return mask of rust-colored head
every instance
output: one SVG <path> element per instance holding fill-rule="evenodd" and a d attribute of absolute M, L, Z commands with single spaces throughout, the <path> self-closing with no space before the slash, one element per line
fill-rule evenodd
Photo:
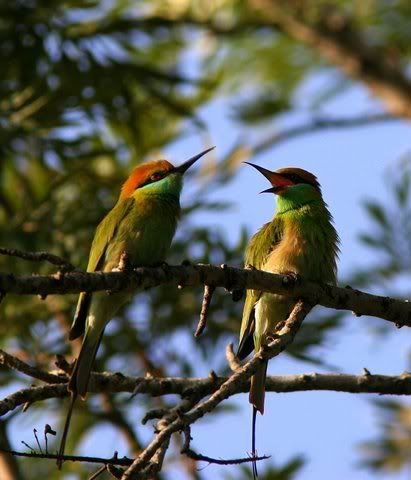
<path fill-rule="evenodd" d="M 320 194 L 321 192 L 321 187 L 315 175 L 303 169 L 296 167 L 289 167 L 281 168 L 275 171 L 271 171 L 262 167 L 248 162 L 244 162 L 254 167 L 268 179 L 272 185 L 272 188 L 265 190 L 263 192 L 280 194 L 286 190 L 289 187 L 300 184 L 307 184 L 312 186 L 317 189 Z"/>
<path fill-rule="evenodd" d="M 166 160 L 157 160 L 155 161 L 150 161 L 134 168 L 131 174 L 122 186 L 120 198 L 126 198 L 132 195 L 135 190 L 148 184 L 159 180 L 167 175 L 174 168 L 172 164 Z"/>
<path fill-rule="evenodd" d="M 123 185 L 121 190 L 120 199 L 128 198 L 138 189 L 150 184 L 156 183 L 172 174 L 176 174 L 182 176 L 198 159 L 216 147 L 212 147 L 192 157 L 181 165 L 176 167 L 166 160 L 160 160 L 150 161 L 134 168 L 134 169 L 126 181 Z"/>

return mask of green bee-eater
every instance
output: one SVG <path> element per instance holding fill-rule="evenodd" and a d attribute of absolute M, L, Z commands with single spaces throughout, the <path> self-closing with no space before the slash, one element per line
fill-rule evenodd
<path fill-rule="evenodd" d="M 273 273 L 297 275 L 304 279 L 316 282 L 336 283 L 336 264 L 339 240 L 332 222 L 332 217 L 322 197 L 320 185 L 314 175 L 300 168 L 283 168 L 273 172 L 259 166 L 251 164 L 270 181 L 272 187 L 263 192 L 277 194 L 277 206 L 275 215 L 271 222 L 265 224 L 251 239 L 245 252 L 245 265 Z M 272 338 L 278 324 L 286 320 L 295 303 L 295 299 L 279 295 L 253 290 L 247 290 L 242 320 L 238 353 L 238 358 L 243 359 L 254 350 L 256 352 Z M 267 362 L 252 376 L 249 399 L 253 407 L 253 452 L 255 455 L 255 426 L 256 412 L 264 413 L 265 382 L 267 369 Z M 253 470 L 256 475 L 255 464 Z"/>
<path fill-rule="evenodd" d="M 122 187 L 118 201 L 114 207 L 105 217 L 98 226 L 92 243 L 87 270 L 89 272 L 100 271 L 109 272 L 119 266 L 120 260 L 124 254 L 128 264 L 135 266 L 150 266 L 157 265 L 164 261 L 170 247 L 180 214 L 180 195 L 183 175 L 196 161 L 213 148 L 209 148 L 177 167 L 165 160 L 151 161 L 136 167 Z M 71 393 L 71 403 L 62 437 L 59 455 L 63 455 L 72 411 L 77 396 L 86 397 L 90 374 L 105 327 L 119 309 L 133 295 L 128 292 L 120 292 L 109 295 L 105 292 L 85 293 L 80 294 L 72 326 L 68 338 L 73 340 L 84 334 L 81 350 L 69 380 L 68 389 Z"/>

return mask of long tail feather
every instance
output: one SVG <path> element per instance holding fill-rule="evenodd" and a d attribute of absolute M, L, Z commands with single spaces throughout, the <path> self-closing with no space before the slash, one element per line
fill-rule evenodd
<path fill-rule="evenodd" d="M 64 456 L 65 447 L 73 410 L 77 397 L 77 393 L 73 392 L 71 396 L 70 404 L 65 423 L 63 433 L 60 444 L 60 446 L 58 454 L 57 465 L 59 470 L 61 469 L 63 461 L 62 457 Z"/>
<path fill-rule="evenodd" d="M 265 387 L 268 362 L 266 360 L 256 372 L 251 379 L 251 384 L 250 388 L 249 401 L 261 414 L 264 414 Z"/>
<path fill-rule="evenodd" d="M 256 444 L 256 425 L 257 409 L 254 405 L 253 407 L 252 422 L 252 452 L 251 452 L 253 460 L 252 463 L 252 467 L 253 479 L 255 480 L 257 477 L 258 479 L 257 463 L 255 459 L 257 457 Z"/>
<path fill-rule="evenodd" d="M 82 347 L 71 376 L 68 387 L 69 391 L 78 394 L 84 400 L 86 396 L 87 392 L 90 375 L 92 370 L 97 352 L 103 333 L 101 333 L 97 340 L 88 331 L 84 337 Z"/>
<path fill-rule="evenodd" d="M 252 424 L 252 456 L 253 458 L 257 457 L 256 446 L 256 423 L 257 411 L 264 415 L 265 387 L 265 383 L 266 379 L 268 362 L 266 360 L 252 377 L 251 382 L 249 398 L 249 402 L 253 405 Z M 258 477 L 257 462 L 253 459 L 252 466 L 253 476 L 254 480 Z"/>
<path fill-rule="evenodd" d="M 71 400 L 65 423 L 59 450 L 57 464 L 60 470 L 63 462 L 61 457 L 64 455 L 65 447 L 71 420 L 75 403 L 78 395 L 84 400 L 86 396 L 90 375 L 101 339 L 103 332 L 100 335 L 97 341 L 92 337 L 91 337 L 89 332 L 84 336 L 82 347 L 78 358 L 77 359 L 68 384 L 68 389 L 71 393 Z"/>

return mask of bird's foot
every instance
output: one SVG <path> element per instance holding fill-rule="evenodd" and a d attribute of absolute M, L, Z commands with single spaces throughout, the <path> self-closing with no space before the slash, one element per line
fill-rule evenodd
<path fill-rule="evenodd" d="M 243 298 L 245 291 L 245 289 L 235 288 L 230 291 L 232 297 L 232 301 L 234 302 L 238 302 L 239 301 Z M 245 270 L 256 270 L 256 269 L 253 265 L 249 264 L 246 264 L 244 267 Z"/>
<path fill-rule="evenodd" d="M 117 266 L 112 269 L 112 272 L 121 272 L 128 271 L 132 269 L 129 256 L 127 252 L 123 251 L 120 256 L 119 262 Z"/>
<path fill-rule="evenodd" d="M 281 337 L 278 334 L 274 333 L 273 333 L 266 336 L 267 341 L 267 345 L 264 346 L 268 347 L 268 344 L 272 344 L 271 343 Z"/>
<path fill-rule="evenodd" d="M 161 262 L 156 262 L 149 265 L 150 267 L 157 268 L 161 268 L 166 269 L 170 266 L 169 265 L 166 261 L 159 261 Z"/>
<path fill-rule="evenodd" d="M 237 302 L 241 300 L 243 298 L 244 294 L 244 289 L 233 289 L 231 292 L 232 300 L 233 302 Z"/>
<path fill-rule="evenodd" d="M 288 287 L 292 287 L 297 285 L 297 284 L 301 283 L 302 278 L 301 277 L 298 273 L 294 272 L 284 272 L 284 277 L 282 282 L 284 286 Z"/>
<path fill-rule="evenodd" d="M 285 321 L 281 321 L 277 323 L 274 328 L 274 332 L 279 332 L 284 327 L 286 322 Z"/>

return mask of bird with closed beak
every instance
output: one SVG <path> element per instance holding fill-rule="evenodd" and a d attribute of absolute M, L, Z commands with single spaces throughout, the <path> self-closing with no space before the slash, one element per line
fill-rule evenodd
<path fill-rule="evenodd" d="M 118 201 L 98 226 L 91 247 L 87 272 L 101 271 L 109 272 L 118 267 L 122 258 L 126 258 L 128 264 L 135 266 L 155 266 L 164 261 L 169 250 L 180 214 L 180 196 L 185 172 L 199 159 L 215 147 L 211 147 L 191 158 L 180 166 L 176 167 L 166 160 L 150 161 L 136 167 L 123 185 Z M 60 446 L 58 465 L 60 469 L 73 408 L 78 395 L 84 400 L 87 393 L 90 375 L 101 339 L 106 325 L 131 296 L 131 292 L 117 292 L 109 295 L 105 292 L 84 292 L 80 294 L 69 337 L 71 341 L 84 334 L 81 349 L 72 371 L 68 385 L 68 389 L 71 394 L 71 401 L 65 424 Z"/>
<path fill-rule="evenodd" d="M 339 238 L 332 222 L 332 217 L 323 199 L 319 182 L 313 174 L 300 168 L 289 167 L 271 171 L 260 166 L 246 162 L 257 170 L 269 180 L 272 187 L 260 193 L 274 193 L 277 198 L 277 208 L 273 219 L 267 223 L 251 238 L 245 253 L 245 265 L 267 272 L 297 276 L 309 281 L 335 284 L 336 280 Z M 253 290 L 247 290 L 241 326 L 239 345 L 237 356 L 242 360 L 253 351 L 257 352 L 272 339 L 278 325 L 283 323 L 288 317 L 296 302 L 295 298 Z M 252 436 L 252 454 L 256 457 L 255 438 L 256 413 L 264 414 L 265 386 L 267 367 L 265 360 L 251 379 L 249 401 L 253 407 Z M 253 476 L 258 476 L 255 461 L 253 467 Z"/>

